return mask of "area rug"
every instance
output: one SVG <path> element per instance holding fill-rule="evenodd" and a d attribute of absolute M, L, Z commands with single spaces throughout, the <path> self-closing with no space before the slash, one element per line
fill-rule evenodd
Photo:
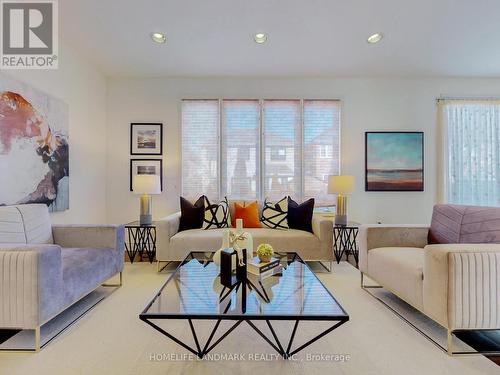
<path fill-rule="evenodd" d="M 170 274 L 170 268 L 159 274 L 154 264 L 140 263 L 125 266 L 123 286 L 106 298 L 36 354 L 0 353 L 0 374 L 120 374 L 229 374 L 320 374 L 331 373 L 343 375 L 373 374 L 416 375 L 427 374 L 452 375 L 499 374 L 499 367 L 483 356 L 449 357 L 382 304 L 360 288 L 359 271 L 346 262 L 334 265 L 332 273 L 317 273 L 320 279 L 347 311 L 350 317 L 348 322 L 301 352 L 295 360 L 284 360 L 275 355 L 268 344 L 249 327 L 242 324 L 214 349 L 212 358 L 201 360 L 188 355 L 184 349 L 140 320 L 138 316 Z M 187 340 L 192 337 L 190 330 L 181 322 L 172 321 L 168 328 L 182 339 Z M 296 340 L 305 340 L 317 327 L 311 327 L 311 332 L 304 332 Z"/>

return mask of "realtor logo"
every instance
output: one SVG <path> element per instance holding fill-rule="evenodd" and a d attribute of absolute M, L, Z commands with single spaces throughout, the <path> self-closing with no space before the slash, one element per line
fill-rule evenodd
<path fill-rule="evenodd" d="M 1 0 L 1 18 L 2 22 L 1 33 L 1 53 L 0 68 L 5 69 L 57 69 L 58 65 L 57 4 L 57 0 L 35 0 L 29 1 Z"/>

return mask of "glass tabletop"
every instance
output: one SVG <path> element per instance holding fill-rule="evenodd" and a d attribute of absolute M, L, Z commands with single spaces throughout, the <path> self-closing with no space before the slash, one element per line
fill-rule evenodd
<path fill-rule="evenodd" d="M 219 267 L 212 260 L 213 252 L 191 252 L 168 279 L 140 316 L 152 319 L 252 319 L 318 320 L 349 320 L 348 315 L 341 306 L 302 259 L 295 253 L 277 253 L 283 270 L 281 274 L 271 276 L 261 281 L 249 274 L 246 281 L 238 282 L 231 289 L 220 284 Z"/>
<path fill-rule="evenodd" d="M 156 228 L 156 222 L 154 222 L 151 224 L 140 224 L 140 222 L 138 221 L 132 221 L 134 222 L 130 222 L 124 225 L 125 228 Z"/>
<path fill-rule="evenodd" d="M 352 221 L 350 221 L 345 224 L 334 224 L 334 227 L 337 228 L 345 228 L 349 229 L 354 228 L 358 228 L 362 225 L 360 223 Z"/>

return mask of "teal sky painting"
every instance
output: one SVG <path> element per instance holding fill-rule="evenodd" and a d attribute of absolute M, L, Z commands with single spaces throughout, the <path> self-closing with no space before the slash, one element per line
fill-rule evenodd
<path fill-rule="evenodd" d="M 402 133 L 367 133 L 367 169 L 387 170 L 402 169 L 409 169 L 413 170 L 422 169 L 422 151 L 423 133 Z"/>

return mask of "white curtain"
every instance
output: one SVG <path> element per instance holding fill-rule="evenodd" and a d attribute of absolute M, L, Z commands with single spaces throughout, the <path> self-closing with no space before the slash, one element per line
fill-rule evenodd
<path fill-rule="evenodd" d="M 443 140 L 443 157 L 444 167 L 442 171 L 444 175 L 444 200 L 449 203 L 475 205 L 500 206 L 500 100 L 439 100 L 439 107 Z"/>

